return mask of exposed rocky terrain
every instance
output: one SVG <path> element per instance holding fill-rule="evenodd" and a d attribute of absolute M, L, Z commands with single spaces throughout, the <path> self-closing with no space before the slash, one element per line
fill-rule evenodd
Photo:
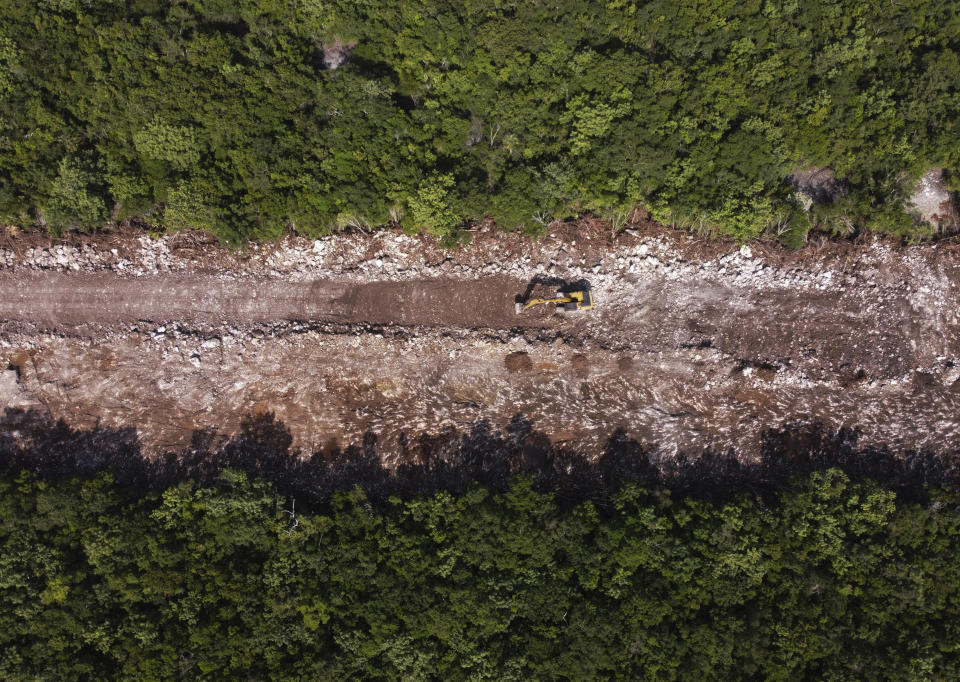
<path fill-rule="evenodd" d="M 956 194 L 947 187 L 944 176 L 944 170 L 940 168 L 934 168 L 924 174 L 916 186 L 910 200 L 910 208 L 924 221 L 935 227 L 941 232 L 954 233 L 960 228 L 960 214 L 958 208 Z"/>
<path fill-rule="evenodd" d="M 541 242 L 480 229 L 468 247 L 444 251 L 427 239 L 394 232 L 340 235 L 315 241 L 296 238 L 237 251 L 223 250 L 199 235 L 183 234 L 154 239 L 131 233 L 52 244 L 36 239 L 11 239 L 0 252 L 0 358 L 0 407 L 42 410 L 73 425 L 136 425 L 147 451 L 183 446 L 200 427 L 232 434 L 244 414 L 274 411 L 302 447 L 342 446 L 375 432 L 384 453 L 398 453 L 421 434 L 469 430 L 480 421 L 501 429 L 519 413 L 553 440 L 591 455 L 618 429 L 664 453 L 734 447 L 745 459 L 755 455 L 762 431 L 794 418 L 818 419 L 831 428 L 861 427 L 866 442 L 936 450 L 956 440 L 960 427 L 960 330 L 957 256 L 951 244 L 898 247 L 876 239 L 857 244 L 828 243 L 794 252 L 759 243 L 744 248 L 647 227 L 614 236 L 597 224 L 557 225 Z M 590 280 L 597 302 L 593 312 L 561 315 L 543 307 L 515 315 L 515 296 L 550 294 L 560 281 Z"/>

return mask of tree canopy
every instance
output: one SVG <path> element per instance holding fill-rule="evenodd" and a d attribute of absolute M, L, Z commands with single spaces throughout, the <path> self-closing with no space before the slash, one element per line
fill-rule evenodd
<path fill-rule="evenodd" d="M 188 482 L 140 497 L 113 485 L 110 474 L 45 482 L 25 473 L 0 479 L 0 675 L 7 679 L 168 679 L 172 678 L 377 679 L 955 679 L 960 673 L 960 570 L 955 559 L 960 531 L 960 501 L 955 492 L 932 490 L 920 501 L 909 501 L 870 479 L 855 482 L 836 469 L 800 477 L 769 504 L 749 494 L 714 503 L 629 483 L 605 500 L 561 506 L 552 494 L 538 493 L 524 476 L 499 493 L 476 485 L 461 495 L 446 492 L 373 504 L 359 487 L 338 493 L 329 504 L 311 510 L 281 496 L 267 483 L 228 469 L 209 487 Z"/>
<path fill-rule="evenodd" d="M 0 11 L 0 212 L 9 223 L 42 223 L 52 230 L 87 229 L 110 220 L 140 218 L 160 229 L 201 228 L 232 242 L 278 236 L 289 230 L 312 236 L 347 226 L 372 226 L 394 221 L 450 239 L 460 223 L 492 216 L 503 228 L 536 230 L 545 221 L 586 211 L 616 216 L 641 203 L 663 222 L 718 228 L 744 239 L 772 230 L 788 240 L 801 238 L 812 225 L 841 231 L 852 225 L 912 235 L 925 234 L 904 212 L 904 199 L 917 177 L 932 166 L 960 170 L 960 11 L 951 0 L 867 3 L 856 0 L 735 0 L 631 2 L 627 0 L 358 2 L 354 0 L 183 0 L 2 0 Z M 786 179 L 792 170 L 831 167 L 848 191 L 836 203 L 804 211 Z"/>

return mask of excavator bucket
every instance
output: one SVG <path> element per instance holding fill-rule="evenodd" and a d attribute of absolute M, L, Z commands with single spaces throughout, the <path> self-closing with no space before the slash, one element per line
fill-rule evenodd
<path fill-rule="evenodd" d="M 523 310 L 523 303 L 519 302 L 515 302 L 515 312 L 516 314 L 520 314 Z"/>

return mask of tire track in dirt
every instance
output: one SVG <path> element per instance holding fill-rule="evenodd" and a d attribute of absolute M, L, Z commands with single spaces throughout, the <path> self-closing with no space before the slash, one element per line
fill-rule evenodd
<path fill-rule="evenodd" d="M 560 315 L 545 307 L 515 314 L 514 296 L 525 290 L 526 283 L 509 277 L 362 282 L 325 279 L 302 283 L 258 278 L 229 279 L 212 275 L 163 275 L 126 278 L 109 273 L 47 274 L 0 275 L 0 320 L 28 322 L 38 329 L 71 333 L 79 329 L 124 329 L 135 323 L 229 326 L 240 327 L 287 322 L 338 323 L 356 326 L 377 325 L 458 330 L 558 330 L 568 342 L 596 350 L 617 351 L 672 352 L 679 348 L 711 348 L 739 362 L 785 366 L 819 377 L 860 372 L 875 378 L 892 378 L 930 361 L 925 347 L 917 348 L 916 340 L 928 320 L 924 311 L 913 309 L 904 295 L 875 296 L 867 306 L 856 291 L 800 292 L 789 290 L 748 290 L 697 278 L 683 283 L 625 277 L 616 297 L 599 288 L 593 312 Z M 941 326 L 928 341 L 942 355 L 960 354 L 956 325 Z"/>
<path fill-rule="evenodd" d="M 321 279 L 306 283 L 254 278 L 230 279 L 207 275 L 170 275 L 123 278 L 110 273 L 86 273 L 70 274 L 51 272 L 42 274 L 0 275 L 0 319 L 28 321 L 46 329 L 63 329 L 80 325 L 95 325 L 106 328 L 139 321 L 248 325 L 287 321 L 316 321 L 395 325 L 509 329 L 516 326 L 544 327 L 543 321 L 531 316 L 519 320 L 514 312 L 513 297 L 525 284 L 503 276 L 466 281 L 442 280 L 362 283 Z"/>

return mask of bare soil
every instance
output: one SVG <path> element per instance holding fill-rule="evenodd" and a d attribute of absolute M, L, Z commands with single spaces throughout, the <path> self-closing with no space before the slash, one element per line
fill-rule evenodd
<path fill-rule="evenodd" d="M 960 330 L 957 256 L 951 244 L 899 247 L 874 239 L 855 244 L 826 243 L 796 253 L 761 243 L 740 251 L 735 244 L 699 240 L 644 224 L 618 236 L 591 222 L 554 227 L 539 243 L 481 228 L 465 248 L 447 252 L 426 239 L 390 232 L 282 242 L 232 252 L 189 233 L 152 240 L 133 232 L 55 243 L 29 236 L 0 247 L 0 408 L 40 409 L 75 426 L 136 426 L 146 451 L 183 447 L 198 428 L 233 434 L 245 414 L 275 412 L 301 447 L 346 445 L 374 432 L 386 457 L 395 456 L 412 437 L 452 429 L 469 432 L 480 421 L 502 429 L 519 413 L 554 440 L 591 456 L 618 430 L 665 453 L 734 448 L 746 459 L 757 455 L 762 431 L 798 418 L 823 421 L 829 428 L 860 427 L 867 443 L 938 451 L 956 442 L 960 426 Z M 515 296 L 550 294 L 555 283 L 589 279 L 597 302 L 593 312 L 561 315 L 545 307 L 514 314 Z"/>

